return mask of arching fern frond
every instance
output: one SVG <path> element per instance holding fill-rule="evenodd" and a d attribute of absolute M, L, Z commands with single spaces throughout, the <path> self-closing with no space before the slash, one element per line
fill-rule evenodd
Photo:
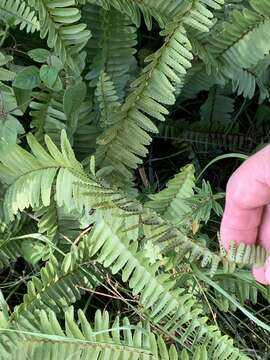
<path fill-rule="evenodd" d="M 78 52 L 84 47 L 90 36 L 90 31 L 86 29 L 86 24 L 78 23 L 81 17 L 79 9 L 75 7 L 76 3 L 75 0 L 29 0 L 29 2 L 38 12 L 40 24 L 40 35 L 42 39 L 48 36 L 47 43 L 50 48 L 53 48 L 62 61 L 62 62 L 67 64 L 73 71 L 78 71 L 74 62 L 74 57 L 78 55 Z"/>
<path fill-rule="evenodd" d="M 143 250 L 138 250 L 138 243 L 129 241 L 122 228 L 121 219 L 109 216 L 111 218 L 105 217 L 99 219 L 89 236 L 93 254 L 97 254 L 96 260 L 106 267 L 110 267 L 113 274 L 121 272 L 122 276 L 122 281 L 127 282 L 134 295 L 139 295 L 139 300 L 144 312 L 154 324 L 161 325 L 162 323 L 162 328 L 169 332 L 175 332 L 179 338 L 179 342 L 183 344 L 188 341 L 195 345 L 202 343 L 209 349 L 209 356 L 213 356 L 214 359 L 224 359 L 224 353 L 227 357 L 235 355 L 235 359 L 248 359 L 234 347 L 232 341 L 224 336 L 220 340 L 220 333 L 217 328 L 207 325 L 207 318 L 202 314 L 202 310 L 197 307 L 192 295 L 177 287 L 174 281 L 168 273 L 159 272 L 159 264 L 157 263 L 150 265 L 146 258 Z"/>
<path fill-rule="evenodd" d="M 0 18 L 9 24 L 9 26 L 15 26 L 19 25 L 20 31 L 25 29 L 27 33 L 32 33 L 39 30 L 40 28 L 39 22 L 37 18 L 36 13 L 32 8 L 28 6 L 26 1 L 22 0 L 2 0 L 0 4 Z"/>
<path fill-rule="evenodd" d="M 156 337 L 149 329 L 140 323 L 133 327 L 127 317 L 121 321 L 117 316 L 112 324 L 108 312 L 102 312 L 98 310 L 95 314 L 94 323 L 92 326 L 82 310 L 78 310 L 78 321 L 76 321 L 72 307 L 65 312 L 65 325 L 63 330 L 61 323 L 52 311 L 36 311 L 34 314 L 28 313 L 22 318 L 15 329 L 9 329 L 3 330 L 1 336 L 5 343 L 1 345 L 1 354 L 8 360 L 15 360 L 19 351 L 21 360 L 27 360 L 31 355 L 31 360 L 39 360 L 42 353 L 46 354 L 47 359 L 54 360 L 65 360 L 70 357 L 74 357 L 77 359 L 111 359 L 118 360 L 122 359 L 137 360 L 141 359 L 148 360 L 178 360 L 177 352 L 174 346 L 167 347 L 162 337 Z"/>

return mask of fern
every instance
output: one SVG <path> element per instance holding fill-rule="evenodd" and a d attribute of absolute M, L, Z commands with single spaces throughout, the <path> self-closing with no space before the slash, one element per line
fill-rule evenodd
<path fill-rule="evenodd" d="M 131 325 L 128 318 L 124 318 L 122 322 L 117 316 L 111 326 L 108 312 L 96 311 L 94 325 L 91 325 L 82 310 L 78 310 L 78 322 L 75 320 L 74 311 L 71 307 L 65 313 L 65 325 L 63 330 L 60 322 L 52 311 L 38 311 L 33 314 L 29 313 L 20 321 L 16 330 L 7 328 L 1 337 L 5 339 L 6 345 L 1 347 L 1 352 L 7 360 L 15 359 L 19 350 L 21 359 L 39 359 L 42 353 L 52 360 L 57 359 L 65 359 L 70 356 L 76 356 L 76 358 L 83 358 L 100 359 L 105 357 L 110 358 L 119 359 L 128 357 L 131 360 L 139 359 L 152 360 L 159 360 L 163 359 L 174 360 L 178 359 L 176 350 L 173 346 L 167 347 L 164 341 L 161 337 L 157 337 L 141 324 L 134 326 Z M 16 347 L 14 348 L 14 339 Z"/>
<path fill-rule="evenodd" d="M 67 0 L 69 1 L 62 0 L 58 1 L 38 0 L 29 0 L 29 3 L 38 11 L 40 24 L 40 35 L 42 39 L 48 36 L 47 43 L 50 48 L 53 48 L 62 61 L 62 62 L 67 64 L 72 70 L 79 71 L 74 60 L 74 56 L 84 47 L 90 36 L 90 31 L 86 29 L 86 25 L 82 23 L 78 23 L 81 17 L 79 9 L 71 6 L 77 5 L 76 4 L 75 0 Z"/>
<path fill-rule="evenodd" d="M 12 322 L 37 309 L 51 309 L 55 312 L 60 312 L 81 298 L 81 294 L 85 292 L 80 288 L 93 288 L 98 282 L 94 269 L 89 267 L 89 249 L 86 247 L 87 243 L 82 243 L 77 247 L 75 247 L 60 260 L 57 260 L 53 255 L 41 270 L 40 277 L 33 277 L 27 284 L 27 292 L 24 296 L 23 302 L 15 309 L 10 320 Z"/>
<path fill-rule="evenodd" d="M 29 7 L 25 1 L 17 0 L 3 0 L 0 5 L 1 13 L 0 18 L 6 22 L 11 26 L 15 26 L 20 25 L 19 27 L 20 31 L 25 29 L 27 33 L 32 33 L 39 30 L 40 26 L 39 22 L 36 15 L 35 11 Z"/>
<path fill-rule="evenodd" d="M 128 17 L 114 10 L 109 12 L 92 5 L 86 5 L 83 9 L 83 20 L 91 25 L 92 37 L 86 46 L 87 54 L 87 63 L 89 63 L 89 71 L 86 75 L 86 79 L 90 79 L 90 87 L 96 87 L 99 78 L 100 72 L 105 72 L 110 78 L 114 84 L 116 89 L 117 94 L 121 100 L 124 95 L 124 89 L 130 77 L 130 69 L 136 65 L 136 61 L 134 57 L 137 40 L 136 29 L 131 23 Z M 110 35 L 113 31 L 116 34 L 112 42 Z"/>
<path fill-rule="evenodd" d="M 239 302 L 245 306 L 245 303 L 250 302 L 253 304 L 258 304 L 259 298 L 260 293 L 269 302 L 269 292 L 267 288 L 259 284 L 252 282 L 249 275 L 242 271 L 238 273 L 240 274 L 235 273 L 233 277 L 219 276 L 216 277 L 216 281 L 221 287 L 223 289 L 232 296 Z M 215 289 L 215 301 L 220 307 L 222 311 L 236 311 L 237 309 L 236 305 L 231 302 Z"/>
<path fill-rule="evenodd" d="M 184 200 L 185 199 L 193 195 L 194 181 L 194 168 L 189 165 L 182 169 L 180 173 L 176 175 L 173 179 L 169 181 L 166 188 L 160 192 L 154 195 L 150 196 L 151 200 L 146 204 L 149 208 L 153 209 L 159 213 L 166 219 L 170 221 L 175 224 L 179 223 L 179 219 L 186 213 L 190 210 Z"/>
<path fill-rule="evenodd" d="M 234 110 L 234 103 L 233 99 L 218 93 L 217 89 L 214 88 L 212 91 L 210 90 L 208 97 L 206 101 L 201 108 L 201 119 L 203 123 L 209 124 L 210 128 L 215 124 L 220 123 L 224 126 L 229 125 L 231 120 L 231 115 Z"/>

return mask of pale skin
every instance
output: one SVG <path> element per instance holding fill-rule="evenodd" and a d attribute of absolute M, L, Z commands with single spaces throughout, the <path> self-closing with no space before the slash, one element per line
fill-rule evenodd
<path fill-rule="evenodd" d="M 233 239 L 236 243 L 255 244 L 259 244 L 270 251 L 270 144 L 247 160 L 233 173 L 228 182 L 226 192 L 226 202 L 225 209 L 221 225 L 221 238 L 226 249 L 228 249 L 230 243 Z M 269 256 L 264 265 L 260 268 L 253 266 L 252 272 L 256 280 L 261 283 L 266 285 L 270 285 L 270 258 Z"/>

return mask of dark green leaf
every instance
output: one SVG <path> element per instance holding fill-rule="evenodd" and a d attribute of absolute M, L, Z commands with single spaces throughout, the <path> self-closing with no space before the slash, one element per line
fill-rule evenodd
<path fill-rule="evenodd" d="M 36 87 L 40 84 L 39 71 L 40 70 L 36 67 L 34 66 L 30 66 L 25 68 L 17 74 L 13 83 L 13 86 L 18 87 L 16 88 L 26 89 L 30 90 Z"/>
<path fill-rule="evenodd" d="M 67 117 L 70 117 L 70 115 L 77 111 L 84 100 L 87 91 L 86 86 L 83 82 L 78 82 L 78 83 L 66 89 L 64 96 L 63 104 L 64 106 L 64 111 Z"/>
<path fill-rule="evenodd" d="M 24 113 L 29 105 L 31 98 L 32 90 L 17 88 L 18 87 L 13 87 L 17 103 L 21 111 Z"/>

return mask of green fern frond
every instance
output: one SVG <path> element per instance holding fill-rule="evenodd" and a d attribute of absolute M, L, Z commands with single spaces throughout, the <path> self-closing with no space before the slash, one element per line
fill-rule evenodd
<path fill-rule="evenodd" d="M 113 118 L 117 116 L 115 110 L 120 108 L 120 103 L 119 103 L 114 84 L 110 79 L 110 78 L 105 72 L 101 72 L 97 85 L 95 93 L 95 96 L 100 113 L 100 125 L 103 127 L 109 127 L 115 123 L 118 120 Z"/>
<path fill-rule="evenodd" d="M 119 11 L 128 15 L 132 20 L 137 27 L 139 27 L 141 22 L 141 14 L 143 15 L 146 25 L 149 30 L 152 28 L 152 17 L 156 20 L 161 28 L 165 27 L 167 22 L 171 20 L 176 16 L 182 11 L 182 4 L 180 4 L 176 1 L 171 1 L 169 2 L 165 0 L 144 0 L 143 2 L 137 3 L 132 0 L 111 0 L 113 1 L 105 0 L 88 0 L 88 2 L 97 4 L 108 10 L 112 7 L 116 8 Z M 196 22 L 200 18 L 200 22 L 205 22 L 205 17 L 212 17 L 204 6 L 206 5 L 216 10 L 220 9 L 224 2 L 224 0 L 214 0 L 208 1 L 201 0 L 196 2 L 196 7 L 194 10 L 193 15 Z M 191 20 L 191 27 L 194 23 Z"/>
<path fill-rule="evenodd" d="M 209 130 L 210 131 L 202 131 L 202 124 L 198 124 L 198 130 L 197 126 L 190 130 L 184 130 L 182 133 L 182 137 L 183 141 L 189 144 L 192 144 L 196 150 L 197 153 L 204 152 L 202 153 L 208 152 L 212 150 L 217 150 L 224 149 L 227 151 L 236 152 L 240 151 L 249 153 L 252 149 L 254 141 L 249 137 L 243 134 L 218 132 Z M 221 125 L 221 130 L 223 129 L 223 125 Z M 218 123 L 218 128 L 220 125 Z M 214 126 L 216 127 L 216 123 Z"/>
<path fill-rule="evenodd" d="M 222 92 L 218 91 L 217 86 L 210 91 L 206 102 L 202 105 L 201 110 L 201 119 L 204 124 L 209 124 L 210 128 L 214 124 L 221 123 L 222 125 L 229 126 L 231 120 L 231 116 L 234 110 L 234 99 L 222 94 Z"/>
<path fill-rule="evenodd" d="M 51 309 L 55 312 L 60 312 L 81 298 L 81 296 L 84 292 L 83 288 L 92 288 L 96 286 L 98 282 L 94 268 L 89 266 L 91 253 L 89 248 L 87 242 L 82 242 L 77 246 L 71 247 L 71 251 L 61 258 L 63 260 L 58 260 L 53 255 L 41 269 L 39 277 L 35 276 L 27 283 L 27 292 L 24 296 L 23 301 L 15 309 L 10 320 L 12 322 L 30 312 L 30 313 L 38 309 Z"/>
<path fill-rule="evenodd" d="M 0 18 L 6 22 L 11 26 L 15 26 L 20 25 L 19 27 L 20 31 L 25 29 L 27 33 L 32 33 L 40 29 L 40 25 L 35 12 L 32 8 L 28 6 L 26 1 L 21 0 L 2 0 L 0 4 Z"/>
<path fill-rule="evenodd" d="M 92 232 L 89 236 L 93 255 L 97 254 L 95 259 L 106 267 L 110 267 L 113 274 L 121 272 L 123 281 L 128 283 L 134 296 L 139 295 L 139 301 L 144 311 L 154 324 L 160 325 L 169 332 L 175 332 L 179 337 L 181 345 L 189 341 L 194 345 L 201 342 L 208 345 L 209 353 L 215 360 L 224 359 L 225 352 L 227 357 L 233 353 L 236 359 L 246 359 L 246 357 L 233 347 L 233 342 L 226 337 L 222 337 L 222 345 L 221 345 L 220 334 L 217 329 L 206 324 L 207 318 L 202 315 L 202 310 L 197 307 L 191 294 L 185 293 L 184 289 L 174 287 L 175 283 L 168 273 L 158 273 L 159 264 L 157 263 L 150 265 L 146 258 L 143 250 L 138 250 L 138 243 L 129 241 L 122 229 L 121 219 L 117 218 L 102 217 L 95 225 Z"/>
<path fill-rule="evenodd" d="M 82 310 L 78 310 L 78 323 L 75 319 L 74 312 L 71 307 L 65 313 L 64 329 L 62 329 L 62 324 L 52 311 L 36 311 L 34 314 L 28 313 L 23 317 L 17 325 L 16 329 L 10 328 L 2 329 L 1 336 L 5 341 L 5 345 L 1 343 L 1 355 L 5 356 L 5 360 L 15 360 L 20 352 L 20 360 L 27 360 L 31 355 L 31 360 L 39 360 L 41 355 L 44 354 L 48 360 L 65 360 L 70 357 L 74 357 L 77 359 L 111 359 L 118 360 L 122 359 L 137 360 L 161 360 L 165 359 L 170 360 L 178 360 L 178 356 L 174 346 L 167 347 L 162 337 L 156 337 L 149 329 L 140 323 L 135 326 L 131 325 L 128 318 L 124 318 L 121 322 L 117 316 L 112 324 L 108 312 L 102 312 L 98 310 L 95 314 L 94 323 L 92 326 Z"/>
<path fill-rule="evenodd" d="M 38 141 L 43 141 L 44 135 L 45 133 L 49 135 L 57 145 L 60 141 L 61 130 L 66 129 L 66 123 L 67 119 L 63 109 L 63 96 L 55 92 L 41 92 L 36 95 L 36 99 L 30 103 L 30 114 L 32 117 L 32 126 L 35 131 L 35 135 Z"/>
<path fill-rule="evenodd" d="M 86 29 L 86 24 L 79 23 L 81 16 L 79 9 L 75 7 L 76 3 L 75 0 L 29 0 L 29 2 L 38 12 L 40 27 L 40 35 L 42 39 L 48 36 L 47 43 L 50 48 L 53 48 L 64 64 L 66 63 L 73 70 L 78 71 L 74 59 L 86 44 L 90 37 L 90 31 Z"/>
<path fill-rule="evenodd" d="M 250 301 L 254 305 L 258 303 L 260 293 L 268 302 L 270 299 L 270 294 L 269 289 L 256 282 L 252 281 L 250 273 L 242 270 L 241 272 L 238 272 L 229 277 L 225 275 L 215 276 L 215 282 L 217 282 L 221 288 L 243 305 Z M 221 310 L 226 312 L 231 311 L 237 311 L 237 306 L 226 298 L 215 288 L 215 298 L 214 302 L 217 303 Z"/>
<path fill-rule="evenodd" d="M 101 71 L 106 73 L 114 84 L 118 97 L 122 100 L 124 96 L 124 89 L 130 77 L 130 70 L 137 64 L 134 55 L 136 52 L 137 36 L 136 29 L 131 23 L 130 19 L 126 16 L 113 9 L 108 11 L 93 5 L 86 5 L 83 9 L 83 20 L 90 26 L 92 33 L 92 37 L 86 46 L 87 54 L 87 66 L 88 72 L 86 75 L 86 79 L 90 80 L 90 87 L 96 87 Z M 110 37 L 112 32 L 115 34 L 113 39 Z"/>
<path fill-rule="evenodd" d="M 238 93 L 250 98 L 254 95 L 257 77 L 252 74 L 252 68 L 258 64 L 265 56 L 269 54 L 270 49 L 267 36 L 270 24 L 270 8 L 267 1 L 252 0 L 250 3 L 250 8 L 245 8 L 241 11 L 237 10 L 230 12 L 230 16 L 228 20 L 219 25 L 217 29 L 213 31 L 210 37 L 204 45 L 207 47 L 207 55 L 203 60 L 206 64 L 206 69 L 210 72 L 233 82 L 234 89 L 237 89 Z"/>
<path fill-rule="evenodd" d="M 163 190 L 156 194 L 149 196 L 151 200 L 146 203 L 146 207 L 153 209 L 160 214 L 166 219 L 170 221 L 174 224 L 177 224 L 184 214 L 190 211 L 189 207 L 183 200 L 193 195 L 193 190 L 195 186 L 195 179 L 194 175 L 195 171 L 194 167 L 191 165 L 187 165 L 186 167 L 182 168 L 180 172 L 172 179 L 166 184 L 166 189 Z"/>
<path fill-rule="evenodd" d="M 13 240 L 12 238 L 20 228 L 21 227 L 20 222 L 17 218 L 12 224 L 12 225 L 7 226 L 7 225 L 3 223 L 3 231 L 0 232 L 0 269 L 7 267 L 10 263 L 15 261 L 18 257 L 22 255 L 21 244 L 17 241 Z M 11 232 L 11 228 L 12 226 L 12 230 Z"/>

